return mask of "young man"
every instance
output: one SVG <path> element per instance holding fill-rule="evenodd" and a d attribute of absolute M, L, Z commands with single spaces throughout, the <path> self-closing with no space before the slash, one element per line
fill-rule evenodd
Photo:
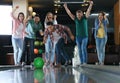
<path fill-rule="evenodd" d="M 65 58 L 66 62 L 69 62 L 70 58 L 69 60 L 69 57 L 63 48 L 64 47 L 64 43 L 67 43 L 67 34 L 64 32 L 67 32 L 72 40 L 74 40 L 74 37 L 70 30 L 67 26 L 59 25 L 61 24 L 53 25 L 53 22 L 48 22 L 47 25 L 48 28 L 45 29 L 44 38 L 44 40 L 45 44 L 48 36 L 49 34 L 51 41 L 52 39 L 52 48 L 50 49 L 55 49 L 56 57 L 56 61 L 57 65 L 55 65 L 59 67 L 61 64 L 61 56 L 63 56 Z M 55 58 L 51 56 L 50 58 Z M 53 62 L 52 63 L 53 65 Z"/>
<path fill-rule="evenodd" d="M 43 30 L 42 32 L 43 27 L 40 21 L 39 15 L 35 15 L 33 19 L 32 20 L 31 16 L 26 20 L 27 24 L 27 26 L 25 30 L 24 44 L 23 47 L 22 62 L 22 66 L 24 66 L 25 65 L 27 61 L 26 60 L 26 56 L 28 56 L 28 63 L 29 61 L 31 65 L 32 65 L 34 58 L 34 42 L 36 38 L 36 32 L 39 31 L 41 36 L 42 34 L 43 36 Z M 29 43 L 29 50 L 26 49 L 28 49 L 27 46 Z"/>
<path fill-rule="evenodd" d="M 72 21 L 73 19 L 76 25 L 76 42 L 78 47 L 80 60 L 81 62 L 81 64 L 86 64 L 87 62 L 87 49 L 88 37 L 88 33 L 87 20 L 88 16 L 89 17 L 91 9 L 92 9 L 93 1 L 90 1 L 90 4 L 87 10 L 85 16 L 81 10 L 77 10 L 76 12 L 76 16 L 72 14 L 70 10 L 68 9 L 67 4 L 64 4 L 64 7 L 67 13 L 67 14 L 71 17 Z"/>

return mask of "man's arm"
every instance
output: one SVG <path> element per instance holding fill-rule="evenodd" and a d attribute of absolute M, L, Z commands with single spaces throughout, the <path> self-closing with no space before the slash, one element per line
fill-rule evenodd
<path fill-rule="evenodd" d="M 40 28 L 39 32 L 42 37 L 44 35 L 43 28 L 42 24 L 40 22 Z"/>
<path fill-rule="evenodd" d="M 93 5 L 93 1 L 90 1 L 90 4 L 87 10 L 85 15 L 87 19 L 89 16 Z"/>
<path fill-rule="evenodd" d="M 71 31 L 69 27 L 65 26 L 62 25 L 63 28 L 66 32 L 67 30 L 67 32 L 69 35 L 72 41 L 73 39 L 74 41 L 74 36 Z"/>
<path fill-rule="evenodd" d="M 43 42 L 45 45 L 48 35 L 49 31 L 48 33 L 48 28 L 45 28 L 43 35 L 44 35 L 43 38 Z"/>
<path fill-rule="evenodd" d="M 67 13 L 73 21 L 75 19 L 75 17 L 68 8 L 66 3 L 63 5 Z"/>

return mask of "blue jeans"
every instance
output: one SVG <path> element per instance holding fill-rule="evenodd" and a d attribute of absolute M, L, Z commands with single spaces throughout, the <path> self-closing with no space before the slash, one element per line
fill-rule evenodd
<path fill-rule="evenodd" d="M 21 57 L 22 57 L 23 45 L 23 39 L 21 38 L 16 38 L 12 37 L 12 43 L 14 54 L 14 61 L 15 65 L 19 63 L 20 63 Z"/>
<path fill-rule="evenodd" d="M 81 64 L 86 63 L 87 63 L 87 49 L 88 37 L 81 37 L 77 36 L 76 38 L 76 42 L 78 47 L 79 55 L 81 63 Z"/>
<path fill-rule="evenodd" d="M 99 63 L 104 63 L 105 53 L 105 47 L 107 40 L 107 38 L 96 38 L 95 42 L 96 40 L 96 46 L 97 52 Z"/>
<path fill-rule="evenodd" d="M 62 38 L 60 38 L 57 43 L 55 47 L 56 57 L 56 61 L 57 65 L 59 63 L 61 63 L 61 56 L 63 56 L 63 58 L 67 61 L 71 60 L 70 59 L 64 48 L 64 39 Z"/>
<path fill-rule="evenodd" d="M 53 45 L 51 40 L 49 35 L 45 44 L 45 56 L 46 60 L 50 61 L 52 64 L 54 62 L 55 54 L 55 45 Z"/>
<path fill-rule="evenodd" d="M 28 62 L 32 63 L 33 62 L 35 57 L 34 52 L 34 41 L 36 40 L 29 38 L 25 37 L 24 40 L 23 49 L 22 58 L 22 62 L 27 62 L 27 58 L 28 58 Z M 29 44 L 29 48 L 28 46 Z"/>

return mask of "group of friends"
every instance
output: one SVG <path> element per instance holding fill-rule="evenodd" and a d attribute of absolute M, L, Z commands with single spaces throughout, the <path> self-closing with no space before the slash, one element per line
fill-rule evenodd
<path fill-rule="evenodd" d="M 89 6 L 87 9 L 86 13 L 84 14 L 82 10 L 78 10 L 76 11 L 76 15 L 73 15 L 69 9 L 66 3 L 65 2 L 63 6 L 67 13 L 70 17 L 75 23 L 76 27 L 76 37 L 73 35 L 69 27 L 64 25 L 58 24 L 57 19 L 56 21 L 57 16 L 50 12 L 47 13 L 44 22 L 44 29 L 43 31 L 43 26 L 40 20 L 40 18 L 38 14 L 37 13 L 34 17 L 30 16 L 26 19 L 25 20 L 24 13 L 20 12 L 18 15 L 18 17 L 15 17 L 14 12 L 20 7 L 16 6 L 16 8 L 12 11 L 11 15 L 13 19 L 13 23 L 12 36 L 12 42 L 14 54 L 14 61 L 15 65 L 22 65 L 22 66 L 26 65 L 26 56 L 29 55 L 29 58 L 28 60 L 32 66 L 35 57 L 34 54 L 34 42 L 36 38 L 36 32 L 40 31 L 39 32 L 42 37 L 43 35 L 43 41 L 45 45 L 45 66 L 51 65 L 49 66 L 53 67 L 54 66 L 59 67 L 61 66 L 61 62 L 62 56 L 65 60 L 65 65 L 69 65 L 71 62 L 71 60 L 69 56 L 66 52 L 64 48 L 64 44 L 67 44 L 67 38 L 68 34 L 69 36 L 73 42 L 76 38 L 76 43 L 78 47 L 78 50 L 81 64 L 87 64 L 87 53 L 88 35 L 88 31 L 87 20 L 90 15 L 91 10 L 93 5 L 93 1 L 91 1 L 89 2 Z M 105 12 L 101 11 L 98 16 L 95 20 L 94 25 L 95 26 L 94 31 L 94 35 L 96 44 L 97 54 L 100 66 L 104 64 L 105 52 L 105 46 L 107 42 L 107 27 L 109 23 L 107 18 L 105 14 Z M 29 42 L 29 50 L 27 49 L 28 45 Z"/>

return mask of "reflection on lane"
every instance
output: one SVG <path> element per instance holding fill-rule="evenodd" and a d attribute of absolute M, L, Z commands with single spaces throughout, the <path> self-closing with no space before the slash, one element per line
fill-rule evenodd
<path fill-rule="evenodd" d="M 0 71 L 0 82 L 3 83 L 119 83 L 120 81 L 120 76 L 114 75 L 106 72 L 94 70 L 78 68 L 67 67 L 55 68 L 47 67 L 43 69 L 34 69 L 36 70 L 31 69 L 28 67 L 26 68 L 21 68 L 8 70 Z"/>

